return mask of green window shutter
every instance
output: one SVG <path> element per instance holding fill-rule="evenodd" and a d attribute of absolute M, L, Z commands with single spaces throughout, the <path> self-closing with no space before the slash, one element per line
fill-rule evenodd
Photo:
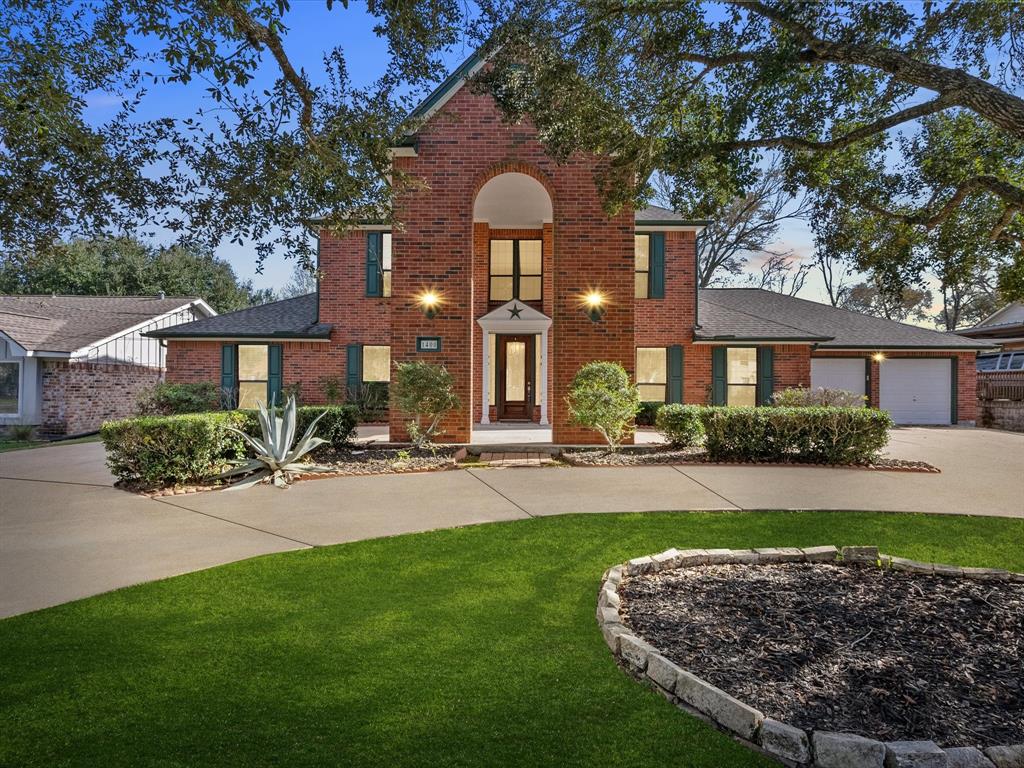
<path fill-rule="evenodd" d="M 683 379 L 683 348 L 679 345 L 669 346 L 667 351 L 668 357 L 668 380 L 667 403 L 683 403 L 682 391 Z"/>
<path fill-rule="evenodd" d="M 665 272 L 665 233 L 651 233 L 650 238 L 650 244 L 648 286 L 648 298 L 664 298 Z"/>
<path fill-rule="evenodd" d="M 712 350 L 712 405 L 727 405 L 727 390 L 726 363 L 727 351 L 725 347 L 714 347 Z"/>
<path fill-rule="evenodd" d="M 350 398 L 356 396 L 362 384 L 362 347 L 359 345 L 348 345 L 346 357 L 346 381 Z"/>
<path fill-rule="evenodd" d="M 382 276 L 381 271 L 382 241 L 382 232 L 368 232 L 367 237 L 366 260 L 366 296 L 377 297 L 382 296 Z"/>
<path fill-rule="evenodd" d="M 223 344 L 221 352 L 221 371 L 220 384 L 222 409 L 231 409 L 235 407 L 237 402 L 236 384 L 237 372 L 236 368 L 237 358 L 236 344 Z"/>
<path fill-rule="evenodd" d="M 758 404 L 763 406 L 772 404 L 772 398 L 774 391 L 773 352 L 772 347 L 758 347 L 757 355 Z"/>
<path fill-rule="evenodd" d="M 267 402 L 279 405 L 283 405 L 282 396 L 283 374 L 283 347 L 279 344 L 272 344 L 268 346 L 268 359 Z"/>

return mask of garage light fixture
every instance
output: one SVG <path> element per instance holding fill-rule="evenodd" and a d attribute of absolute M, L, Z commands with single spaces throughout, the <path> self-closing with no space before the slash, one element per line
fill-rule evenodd
<path fill-rule="evenodd" d="M 877 363 L 882 363 L 885 359 L 885 355 L 881 352 L 877 352 L 872 355 L 872 359 Z"/>

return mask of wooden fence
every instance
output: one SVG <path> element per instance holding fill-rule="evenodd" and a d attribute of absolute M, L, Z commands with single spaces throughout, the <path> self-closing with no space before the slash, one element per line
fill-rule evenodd
<path fill-rule="evenodd" d="M 1024 370 L 1019 371 L 983 371 L 977 373 L 977 396 L 979 400 L 1005 400 L 1024 401 Z"/>

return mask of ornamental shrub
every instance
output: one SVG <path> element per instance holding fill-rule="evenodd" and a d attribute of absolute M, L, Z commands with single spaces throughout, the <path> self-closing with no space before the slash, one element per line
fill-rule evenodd
<path fill-rule="evenodd" d="M 845 390 L 824 388 L 809 389 L 802 387 L 793 387 L 779 391 L 772 396 L 773 405 L 787 407 L 806 407 L 815 406 L 838 407 L 860 407 L 865 405 L 867 401 L 866 395 L 859 395 Z"/>
<path fill-rule="evenodd" d="M 675 403 L 661 407 L 657 412 L 656 425 L 658 431 L 671 446 L 679 448 L 697 447 L 703 440 L 705 432 L 702 420 L 702 407 L 695 405 L 687 405 Z"/>
<path fill-rule="evenodd" d="M 244 458 L 247 453 L 243 440 L 226 428 L 234 427 L 257 437 L 260 432 L 256 411 L 235 410 L 170 416 L 146 416 L 106 422 L 99 431 L 107 453 L 107 464 L 115 476 L 124 481 L 138 483 L 150 488 L 201 482 L 222 470 L 229 461 Z M 301 435 L 319 414 L 326 412 L 317 427 L 317 435 L 325 439 L 332 448 L 341 449 L 351 441 L 356 429 L 356 411 L 350 406 L 305 406 L 297 409 L 297 431 Z"/>
<path fill-rule="evenodd" d="M 860 464 L 872 462 L 887 444 L 893 422 L 887 412 L 874 409 L 841 407 L 702 407 L 701 416 L 706 436 L 704 445 L 711 460 L 820 463 L 831 464 Z"/>
<path fill-rule="evenodd" d="M 205 412 L 220 410 L 221 404 L 220 390 L 218 385 L 209 382 L 193 383 L 171 383 L 161 382 L 141 393 L 137 400 L 137 410 L 142 415 L 168 415 Z"/>
<path fill-rule="evenodd" d="M 229 460 L 245 457 L 244 440 L 228 431 L 229 426 L 242 428 L 246 421 L 246 414 L 236 411 L 166 416 L 145 416 L 107 422 L 102 425 L 100 432 L 107 454 L 107 464 L 113 474 L 121 480 L 140 483 L 149 488 L 198 482 L 220 471 Z"/>
<path fill-rule="evenodd" d="M 605 440 L 612 451 L 617 450 L 622 441 L 633 432 L 633 421 L 640 409 L 640 401 L 637 387 L 630 382 L 628 375 L 620 363 L 595 361 L 581 367 L 572 380 L 566 400 L 570 419 L 580 426 L 597 431 Z"/>
<path fill-rule="evenodd" d="M 396 364 L 391 391 L 394 402 L 399 409 L 413 418 L 407 425 L 410 436 L 417 447 L 429 445 L 437 435 L 441 433 L 440 422 L 447 413 L 462 407 L 455 390 L 453 378 L 444 366 L 420 361 L 414 361 Z"/>
<path fill-rule="evenodd" d="M 640 403 L 640 409 L 635 418 L 635 422 L 637 426 L 655 426 L 659 410 L 663 407 L 663 403 L 659 402 L 644 401 Z"/>

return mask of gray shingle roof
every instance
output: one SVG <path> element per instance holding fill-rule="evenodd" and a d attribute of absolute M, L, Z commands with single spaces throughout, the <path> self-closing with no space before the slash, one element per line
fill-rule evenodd
<path fill-rule="evenodd" d="M 309 294 L 256 306 L 151 332 L 147 335 L 157 338 L 272 338 L 327 339 L 332 325 L 317 322 L 317 293 Z"/>
<path fill-rule="evenodd" d="M 702 289 L 699 293 L 699 322 L 701 326 L 695 337 L 700 340 L 735 338 L 739 340 L 767 339 L 816 341 L 819 348 L 885 348 L 982 349 L 991 345 L 961 336 L 888 320 L 760 289 L 745 288 Z"/>
<path fill-rule="evenodd" d="M 195 297 L 118 296 L 114 297 L 94 296 L 0 295 L 0 330 L 27 350 L 68 353 L 87 347 L 96 342 L 197 301 Z"/>

